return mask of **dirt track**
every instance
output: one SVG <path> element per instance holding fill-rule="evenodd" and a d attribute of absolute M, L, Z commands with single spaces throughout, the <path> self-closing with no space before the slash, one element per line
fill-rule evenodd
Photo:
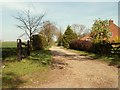
<path fill-rule="evenodd" d="M 90 60 L 89 57 L 85 56 L 81 56 L 75 53 L 71 52 L 67 50 L 62 49 L 58 47 L 54 47 L 50 48 L 51 51 L 54 56 L 53 57 L 54 61 L 59 61 L 65 63 L 57 66 L 62 67 L 64 68 L 58 69 L 60 70 L 56 69 L 55 68 L 52 72 L 52 76 L 51 74 L 52 81 L 48 82 L 50 83 L 40 85 L 40 87 L 55 88 L 117 88 L 118 86 L 118 69 L 112 66 L 108 66 L 108 64 L 106 63 L 100 62 L 96 60 Z"/>
<path fill-rule="evenodd" d="M 42 83 L 36 83 L 34 86 L 34 87 L 39 88 L 117 88 L 118 86 L 118 68 L 112 67 L 114 66 L 109 66 L 107 63 L 103 62 L 102 62 L 95 60 L 89 59 L 91 58 L 87 56 L 83 56 L 64 49 L 62 49 L 58 47 L 52 47 L 50 49 L 53 55 L 53 59 L 54 63 L 53 66 L 54 66 L 52 70 L 47 74 L 45 75 L 48 77 L 47 81 L 46 81 Z"/>

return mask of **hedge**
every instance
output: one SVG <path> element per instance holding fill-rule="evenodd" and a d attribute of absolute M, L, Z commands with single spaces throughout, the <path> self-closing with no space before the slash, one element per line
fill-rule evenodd
<path fill-rule="evenodd" d="M 87 51 L 95 53 L 106 54 L 110 54 L 111 50 L 111 46 L 110 43 L 105 42 L 103 43 L 92 43 L 91 41 L 79 40 L 73 40 L 70 44 L 70 48 L 73 49 L 83 51 Z"/>
<path fill-rule="evenodd" d="M 45 36 L 37 34 L 38 35 L 33 35 L 32 38 L 32 46 L 33 50 L 42 50 L 47 47 L 47 41 Z"/>

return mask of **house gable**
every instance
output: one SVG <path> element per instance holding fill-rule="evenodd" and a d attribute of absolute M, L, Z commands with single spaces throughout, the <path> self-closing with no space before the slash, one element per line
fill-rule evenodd
<path fill-rule="evenodd" d="M 118 38 L 120 38 L 120 28 L 116 25 L 114 24 L 113 20 L 109 20 L 109 33 L 110 37 L 109 41 L 112 42 L 113 42 Z M 90 35 L 87 35 L 82 38 L 80 39 L 83 40 L 88 41 L 92 40 L 92 36 L 91 38 Z"/>
<path fill-rule="evenodd" d="M 113 20 L 109 20 L 109 29 L 110 41 L 111 42 L 115 41 L 116 38 L 120 38 L 120 28 L 116 25 L 114 24 Z"/>

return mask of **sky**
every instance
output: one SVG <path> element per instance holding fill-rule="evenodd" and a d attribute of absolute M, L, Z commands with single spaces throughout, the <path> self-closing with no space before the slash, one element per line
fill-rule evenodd
<path fill-rule="evenodd" d="M 0 26 L 1 24 L 0 31 L 0 40 L 5 41 L 16 41 L 16 40 L 20 35 L 24 33 L 24 31 L 17 28 L 16 25 L 19 24 L 19 21 L 18 21 L 13 17 L 18 15 L 18 11 L 19 12 L 30 9 L 29 10 L 32 12 L 33 15 L 40 15 L 44 13 L 46 13 L 44 17 L 43 16 L 43 21 L 49 20 L 52 22 L 54 22 L 57 27 L 62 29 L 62 31 L 66 31 L 65 30 L 68 25 L 77 24 L 81 24 L 86 26 L 86 30 L 91 28 L 94 22 L 94 20 L 99 19 L 99 18 L 105 20 L 107 19 L 108 20 L 112 19 L 117 26 L 118 24 L 118 0 L 105 0 L 102 2 L 103 0 L 86 0 L 82 1 L 82 0 L 78 2 L 78 0 L 74 0 L 74 2 L 71 0 L 71 2 L 70 2 L 67 0 L 63 0 L 56 2 L 54 1 L 56 0 L 51 0 L 51 2 L 49 2 L 46 0 L 40 2 L 39 0 L 33 0 L 25 1 L 12 0 L 11 2 L 7 2 L 7 0 L 3 0 L 1 4 L 0 5 Z M 28 39 L 26 38 L 28 37 L 23 37 L 24 40 Z"/>

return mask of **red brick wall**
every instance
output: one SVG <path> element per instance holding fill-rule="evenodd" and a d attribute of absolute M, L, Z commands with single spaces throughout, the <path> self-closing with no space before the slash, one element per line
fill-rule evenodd
<path fill-rule="evenodd" d="M 109 20 L 109 24 L 110 32 L 112 32 L 112 37 L 111 35 L 110 40 L 111 42 L 117 38 L 115 37 L 120 37 L 120 28 L 114 24 L 113 20 Z"/>

